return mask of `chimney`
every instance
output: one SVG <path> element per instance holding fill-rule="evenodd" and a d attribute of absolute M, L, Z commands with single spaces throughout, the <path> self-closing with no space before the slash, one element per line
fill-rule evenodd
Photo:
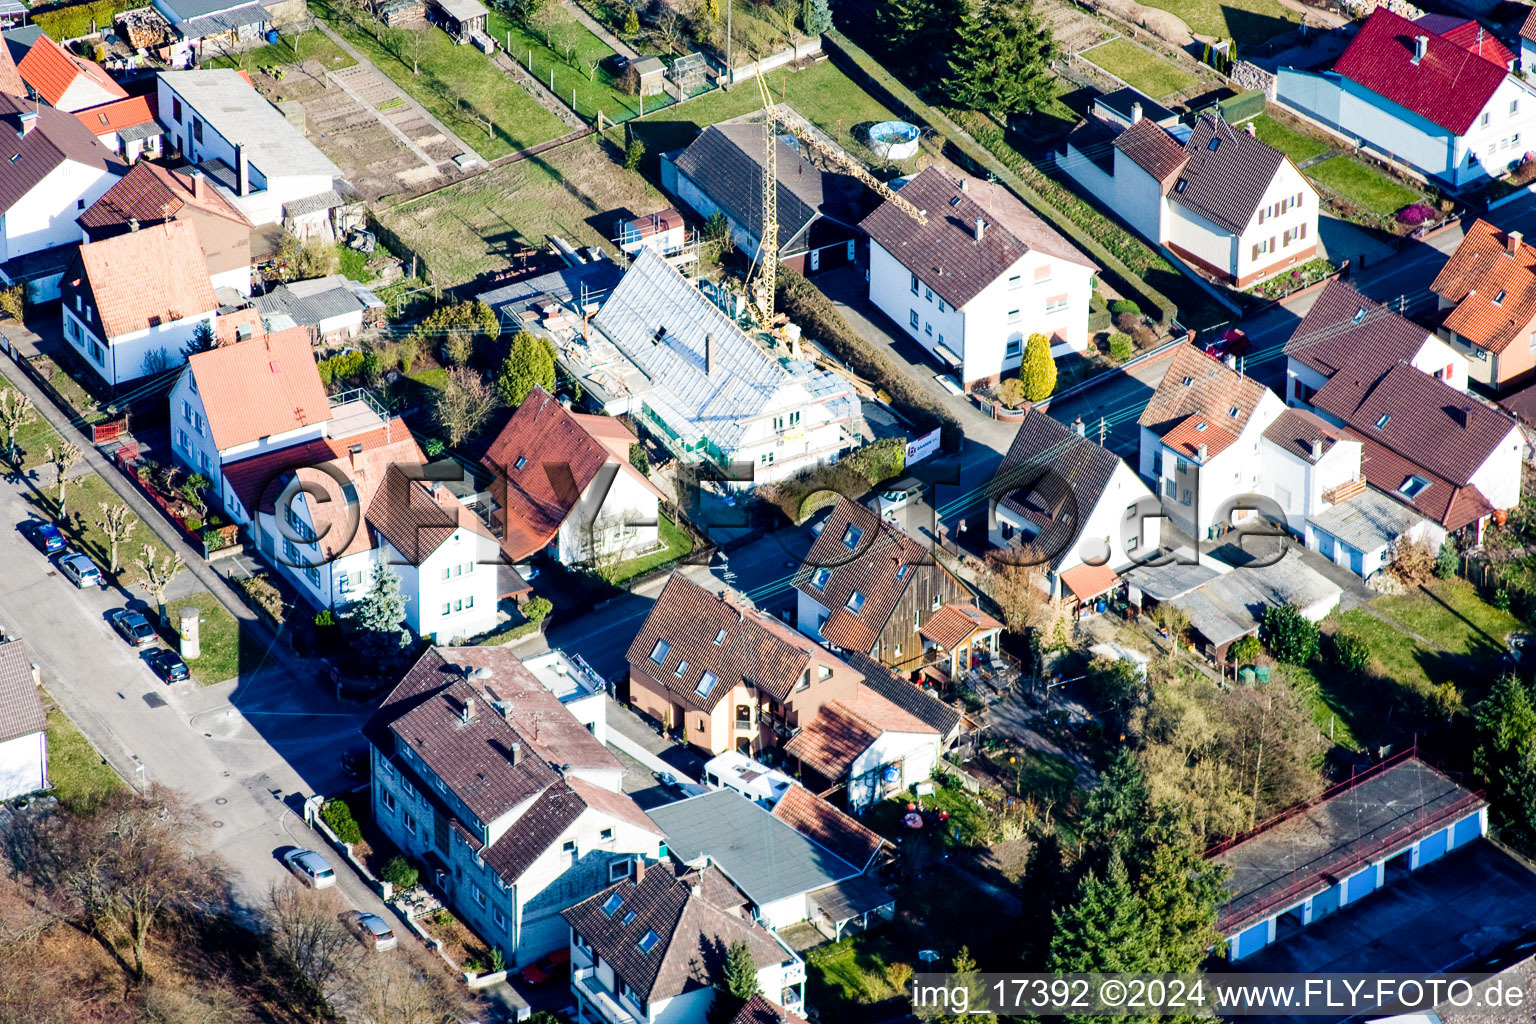
<path fill-rule="evenodd" d="M 1077 416 L 1072 423 L 1072 429 L 1073 433 L 1080 437 L 1086 437 L 1086 429 L 1085 424 L 1081 416 Z"/>
<path fill-rule="evenodd" d="M 716 342 L 712 333 L 707 333 L 705 340 L 705 361 L 706 376 L 713 378 L 717 363 L 717 359 Z"/>
<path fill-rule="evenodd" d="M 249 165 L 243 144 L 237 144 L 235 148 L 236 152 L 236 168 L 237 184 L 236 195 L 243 197 L 249 195 Z"/>
<path fill-rule="evenodd" d="M 1316 460 L 1321 458 L 1323 453 L 1323 444 L 1321 439 L 1317 438 L 1313 438 L 1310 442 L 1311 454 L 1312 459 Z"/>
<path fill-rule="evenodd" d="M 135 217 L 130 217 L 128 221 L 128 228 L 130 232 L 138 232 L 140 225 L 138 219 Z"/>
<path fill-rule="evenodd" d="M 1412 60 L 1413 65 L 1418 65 L 1422 60 L 1426 54 L 1427 50 L 1428 36 L 1421 34 L 1414 37 L 1414 56 Z"/>
<path fill-rule="evenodd" d="M 521 743 L 514 742 L 510 744 L 508 758 L 510 763 L 514 766 L 518 765 L 522 759 Z"/>
<path fill-rule="evenodd" d="M 1139 122 L 1143 116 L 1143 109 L 1142 104 L 1138 101 L 1134 101 L 1131 106 L 1130 120 L 1133 125 Z"/>
<path fill-rule="evenodd" d="M 362 444 L 352 444 L 348 449 L 349 458 L 351 469 L 355 472 L 360 469 L 361 456 L 364 449 Z"/>
<path fill-rule="evenodd" d="M 984 237 L 985 223 L 984 219 L 978 216 L 975 220 L 974 229 L 974 239 L 977 244 L 981 243 Z"/>
<path fill-rule="evenodd" d="M 464 699 L 461 715 L 463 723 L 467 724 L 473 721 L 475 717 L 476 706 L 476 702 L 473 696 L 469 696 Z"/>
<path fill-rule="evenodd" d="M 1523 240 L 1523 233 L 1519 231 L 1510 231 L 1507 233 L 1506 248 L 1506 253 L 1510 256 L 1514 256 L 1518 253 Z"/>
<path fill-rule="evenodd" d="M 1256 130 L 1254 122 L 1250 120 L 1244 126 L 1244 131 L 1251 137 L 1256 137 Z"/>
<path fill-rule="evenodd" d="M 23 111 L 19 117 L 20 125 L 18 133 L 18 138 L 24 138 L 32 132 L 37 125 L 39 115 L 34 111 Z"/>
<path fill-rule="evenodd" d="M 194 198 L 200 200 L 204 197 L 205 179 L 202 171 L 198 169 L 194 169 L 190 172 L 191 186 L 191 192 Z"/>
<path fill-rule="evenodd" d="M 1196 460 L 1202 463 L 1206 461 L 1208 454 L 1208 446 L 1204 443 L 1200 443 L 1196 445 Z"/>
<path fill-rule="evenodd" d="M 636 856 L 633 861 L 634 869 L 634 881 L 637 886 L 643 882 L 646 869 L 646 864 L 642 856 Z"/>

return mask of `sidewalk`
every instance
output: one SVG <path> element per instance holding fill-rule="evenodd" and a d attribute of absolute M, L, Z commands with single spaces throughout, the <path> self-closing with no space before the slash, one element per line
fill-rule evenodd
<path fill-rule="evenodd" d="M 563 4 L 576 20 L 621 56 L 631 59 L 638 57 L 637 51 L 625 44 L 589 15 L 583 8 L 569 0 L 564 0 Z"/>

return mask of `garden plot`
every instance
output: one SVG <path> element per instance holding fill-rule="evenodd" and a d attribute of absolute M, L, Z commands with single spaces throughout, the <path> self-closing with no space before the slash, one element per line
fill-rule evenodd
<path fill-rule="evenodd" d="M 1116 34 L 1105 24 L 1074 5 L 1056 0 L 1048 0 L 1039 7 L 1047 23 L 1051 26 L 1053 37 L 1061 50 L 1067 53 L 1077 53 L 1112 37 Z"/>

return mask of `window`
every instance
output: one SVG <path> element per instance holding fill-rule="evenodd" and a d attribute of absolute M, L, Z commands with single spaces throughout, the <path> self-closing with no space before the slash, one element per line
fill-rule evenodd
<path fill-rule="evenodd" d="M 1022 340 L 1016 338 L 1008 341 L 1005 352 L 1005 359 L 1017 357 L 1021 356 L 1022 344 Z"/>
<path fill-rule="evenodd" d="M 173 97 L 173 120 L 179 124 L 183 120 L 182 105 L 179 98 Z"/>
<path fill-rule="evenodd" d="M 931 606 L 931 610 L 936 611 L 941 607 L 941 599 L 939 594 L 936 592 L 932 595 Z"/>
<path fill-rule="evenodd" d="M 612 893 L 602 906 L 602 912 L 607 916 L 611 917 L 619 908 L 622 905 L 623 899 L 622 895 L 618 893 Z"/>
<path fill-rule="evenodd" d="M 451 573 L 450 569 L 445 567 L 441 571 L 441 580 L 449 580 Z"/>
<path fill-rule="evenodd" d="M 562 845 L 562 853 L 569 854 L 574 857 L 577 851 L 577 845 L 575 840 L 567 840 Z"/>
<path fill-rule="evenodd" d="M 665 661 L 670 651 L 670 643 L 663 639 L 658 639 L 653 647 L 650 656 L 650 660 L 654 663 L 660 665 Z"/>
<path fill-rule="evenodd" d="M 417 830 L 416 823 L 412 816 L 407 813 L 402 815 L 403 823 L 407 831 L 414 835 Z"/>
<path fill-rule="evenodd" d="M 933 335 L 933 328 L 931 322 L 925 322 L 924 327 L 925 334 L 932 338 Z"/>
<path fill-rule="evenodd" d="M 820 567 L 815 570 L 812 580 L 812 586 L 818 589 L 824 589 L 833 571 L 827 567 Z M 1533 350 L 1536 350 L 1536 334 L 1533 334 Z"/>
<path fill-rule="evenodd" d="M 1208 144 L 1208 150 L 1214 152 L 1218 150 L 1221 140 L 1219 137 L 1213 137 Z"/>
<path fill-rule="evenodd" d="M 464 599 L 464 608 L 468 609 L 472 609 L 474 605 L 474 598 L 471 594 Z"/>
<path fill-rule="evenodd" d="M 1507 291 L 1501 288 L 1492 301 L 1495 306 L 1501 305 L 1507 295 Z"/>
<path fill-rule="evenodd" d="M 1007 286 L 1009 290 L 1017 290 L 1022 287 L 1022 275 L 1014 275 L 1009 278 Z"/>
<path fill-rule="evenodd" d="M 1178 490 L 1176 481 L 1172 476 L 1165 479 L 1165 496 L 1171 499 L 1175 498 Z"/>
<path fill-rule="evenodd" d="M 653 930 L 648 930 L 645 935 L 641 938 L 637 944 L 638 949 L 643 953 L 648 953 L 659 943 L 659 935 Z"/>
<path fill-rule="evenodd" d="M 504 915 L 501 910 L 498 908 L 493 910 L 493 914 L 494 920 L 497 926 L 502 927 L 506 927 L 506 920 Z"/>
<path fill-rule="evenodd" d="M 637 915 L 636 911 L 631 910 L 625 913 L 621 923 L 624 925 L 630 924 Z"/>
<path fill-rule="evenodd" d="M 745 725 L 750 726 L 752 719 L 752 706 L 749 704 L 738 704 L 735 709 L 735 723 L 739 726 Z"/>
<path fill-rule="evenodd" d="M 287 559 L 289 565 L 296 565 L 299 560 L 299 554 L 297 549 L 291 540 L 285 537 L 284 540 L 284 553 Z"/>
<path fill-rule="evenodd" d="M 1181 504 L 1187 505 L 1191 504 L 1191 493 L 1189 489 L 1185 489 L 1182 493 Z"/>
<path fill-rule="evenodd" d="M 1034 269 L 1034 284 L 1040 284 L 1048 282 L 1052 279 L 1053 270 L 1051 264 L 1047 263 Z"/>
<path fill-rule="evenodd" d="M 394 810 L 396 806 L 396 799 L 393 793 L 388 789 L 381 787 L 380 791 L 382 804 L 389 810 Z"/>
<path fill-rule="evenodd" d="M 451 614 L 451 602 L 444 602 L 442 605 L 441 614 L 445 616 Z"/>
<path fill-rule="evenodd" d="M 1383 428 L 1390 420 L 1390 413 L 1383 413 L 1378 419 L 1375 424 L 1376 428 L 1379 429 Z"/>
<path fill-rule="evenodd" d="M 695 689 L 696 695 L 707 698 L 712 691 L 718 680 L 718 678 L 714 672 L 710 671 L 706 671 L 701 677 Z"/>
<path fill-rule="evenodd" d="M 1517 98 L 1510 101 L 1509 108 L 1509 113 L 1514 116 L 1518 111 L 1518 106 L 1519 102 Z"/>
<path fill-rule="evenodd" d="M 828 666 L 823 665 L 818 667 L 818 672 L 817 681 L 822 682 L 830 678 L 834 671 Z"/>
<path fill-rule="evenodd" d="M 680 678 L 685 674 L 689 665 L 689 661 L 686 659 L 682 659 L 678 664 L 675 670 L 675 675 Z"/>
<path fill-rule="evenodd" d="M 947 311 L 947 307 L 945 302 L 941 297 L 938 301 L 938 307 L 940 312 L 942 313 Z"/>
<path fill-rule="evenodd" d="M 911 293 L 915 295 L 918 294 L 919 288 L 919 280 L 916 274 L 912 272 L 910 282 Z"/>
<path fill-rule="evenodd" d="M 851 551 L 857 547 L 862 537 L 863 532 L 862 528 L 855 524 L 850 523 L 845 530 L 842 539 L 843 544 Z"/>
<path fill-rule="evenodd" d="M 305 568 L 305 574 L 312 585 L 318 587 L 320 582 L 318 570 L 312 567 Z"/>
<path fill-rule="evenodd" d="M 188 435 L 182 430 L 177 431 L 179 447 L 186 449 L 190 447 Z M 1532 334 L 1532 351 L 1536 353 L 1536 334 Z"/>
<path fill-rule="evenodd" d="M 192 134 L 194 139 L 200 143 L 203 141 L 203 124 L 199 118 L 193 118 L 192 123 Z"/>
<path fill-rule="evenodd" d="M 933 302 L 933 294 L 931 288 L 924 287 L 924 296 L 926 301 Z"/>
<path fill-rule="evenodd" d="M 810 686 L 810 671 L 808 669 L 801 674 L 795 688 L 797 692 L 807 690 Z"/>
<path fill-rule="evenodd" d="M 853 614 L 858 614 L 861 609 L 865 599 L 863 595 L 858 591 L 853 591 L 850 594 L 844 606 Z"/>
<path fill-rule="evenodd" d="M 519 456 L 514 465 L 514 470 L 519 470 L 525 466 L 527 462 L 526 456 Z"/>
<path fill-rule="evenodd" d="M 1053 296 L 1046 300 L 1045 311 L 1047 313 L 1061 312 L 1067 309 L 1069 304 L 1069 296 L 1064 293 L 1059 295 Z"/>
<path fill-rule="evenodd" d="M 483 908 L 486 904 L 485 894 L 478 886 L 472 883 L 471 886 L 475 902 Z"/>
<path fill-rule="evenodd" d="M 1491 116 L 1490 112 L 1485 111 L 1481 114 L 1480 125 L 1485 127 L 1490 124 Z"/>
<path fill-rule="evenodd" d="M 633 862 L 632 858 L 626 858 L 621 860 L 611 861 L 608 866 L 609 883 L 615 882 L 631 875 Z M 631 920 L 634 912 L 630 911 L 626 916 L 625 923 Z"/>
<path fill-rule="evenodd" d="M 917 329 L 920 325 L 920 319 L 915 309 L 909 311 L 909 326 L 914 329 Z"/>
<path fill-rule="evenodd" d="M 1429 486 L 1429 482 L 1423 478 L 1416 475 L 1409 475 L 1398 488 L 1398 492 L 1410 500 L 1415 499 L 1423 490 Z"/>
<path fill-rule="evenodd" d="M 765 465 L 771 465 L 775 460 L 775 453 L 771 452 L 765 452 L 760 455 L 760 464 Z"/>
<path fill-rule="evenodd" d="M 1536 332 L 1533 332 L 1529 338 L 1529 351 L 1532 353 L 1536 353 Z"/>
<path fill-rule="evenodd" d="M 1007 322 L 1010 324 L 1016 324 L 1022 321 L 1021 312 L 1019 309 L 1014 309 L 1007 312 Z"/>
<path fill-rule="evenodd" d="M 896 578 L 899 580 L 904 579 L 910 569 L 910 565 L 904 564 L 897 569 Z"/>
<path fill-rule="evenodd" d="M 727 631 L 722 628 L 717 633 L 714 642 L 715 646 L 722 646 L 725 639 Z"/>
<path fill-rule="evenodd" d="M 1261 240 L 1253 244 L 1252 249 L 1252 258 L 1256 259 L 1260 256 L 1271 252 L 1272 240 Z"/>

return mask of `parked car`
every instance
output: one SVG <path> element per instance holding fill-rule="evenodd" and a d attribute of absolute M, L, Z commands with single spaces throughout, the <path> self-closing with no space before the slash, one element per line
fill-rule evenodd
<path fill-rule="evenodd" d="M 58 564 L 60 572 L 78 588 L 83 589 L 89 587 L 105 587 L 106 581 L 100 570 L 88 556 L 77 552 L 69 552 L 60 557 Z"/>
<path fill-rule="evenodd" d="M 342 770 L 347 776 L 355 778 L 360 777 L 367 773 L 370 761 L 369 747 L 365 745 L 350 748 L 343 752 L 340 762 Z"/>
<path fill-rule="evenodd" d="M 1242 329 L 1233 328 L 1226 331 L 1220 339 L 1205 343 L 1202 350 L 1211 357 L 1220 360 L 1229 355 L 1234 356 L 1242 356 L 1247 354 L 1251 347 L 1251 341 Z"/>
<path fill-rule="evenodd" d="M 283 862 L 308 886 L 315 889 L 327 888 L 336 885 L 335 872 L 321 855 L 308 849 L 294 849 L 283 856 Z"/>
<path fill-rule="evenodd" d="M 175 683 L 190 678 L 190 672 L 188 666 L 179 654 L 168 649 L 161 648 L 150 653 L 147 658 L 148 663 L 157 676 L 169 684 Z"/>
<path fill-rule="evenodd" d="M 384 951 L 396 948 L 399 938 L 386 921 L 377 915 L 371 913 L 353 912 L 343 916 L 348 928 L 368 947 L 376 951 Z"/>
<path fill-rule="evenodd" d="M 565 946 L 557 949 L 525 967 L 522 972 L 522 979 L 530 985 L 543 985 L 562 977 L 569 969 L 570 954 L 569 947 Z"/>
<path fill-rule="evenodd" d="M 66 546 L 65 538 L 54 524 L 45 522 L 32 522 L 23 528 L 28 537 L 44 554 L 49 555 L 62 551 Z"/>
<path fill-rule="evenodd" d="M 113 626 L 122 637 L 134 647 L 143 647 L 152 644 L 156 639 L 156 633 L 153 627 L 142 614 L 131 610 L 123 609 L 113 613 L 111 620 Z"/>
<path fill-rule="evenodd" d="M 880 492 L 878 496 L 879 511 L 884 517 L 893 519 L 895 512 L 921 501 L 926 489 L 926 483 L 911 476 L 898 481 Z"/>

